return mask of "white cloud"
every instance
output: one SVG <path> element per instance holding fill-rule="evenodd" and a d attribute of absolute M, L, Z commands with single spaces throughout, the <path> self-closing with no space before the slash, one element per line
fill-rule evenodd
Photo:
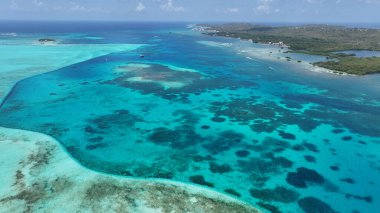
<path fill-rule="evenodd" d="M 267 13 L 265 14 L 271 13 L 273 8 L 272 7 L 273 0 L 259 0 L 259 4 L 254 8 L 256 9 L 254 9 L 256 13 Z"/>
<path fill-rule="evenodd" d="M 10 3 L 10 4 L 9 8 L 15 10 L 20 9 L 20 8 L 17 2 L 15 1 L 17 0 L 11 0 Z"/>
<path fill-rule="evenodd" d="M 359 0 L 359 2 L 364 2 L 368 4 L 379 4 L 380 2 L 380 0 Z"/>
<path fill-rule="evenodd" d="M 185 10 L 185 8 L 181 6 L 174 6 L 173 1 L 174 0 L 166 0 L 168 1 L 160 6 L 162 10 L 170 12 L 184 12 Z"/>
<path fill-rule="evenodd" d="M 80 3 L 80 1 L 76 0 L 71 0 L 68 2 L 59 2 L 59 3 L 51 1 L 43 0 L 10 0 L 9 8 L 12 10 L 24 11 L 45 12 L 50 12 L 54 11 L 59 12 L 78 12 L 101 13 L 109 13 L 109 11 L 102 8 L 98 7 L 87 6 Z"/>
<path fill-rule="evenodd" d="M 69 9 L 69 10 L 74 11 L 87 11 L 89 10 L 85 7 L 76 3 L 72 3 L 72 5 Z"/>
<path fill-rule="evenodd" d="M 235 13 L 239 12 L 239 8 L 227 8 L 227 12 L 234 13 Z"/>
<path fill-rule="evenodd" d="M 324 2 L 331 3 L 329 1 L 323 0 L 302 0 L 305 1 L 308 3 L 313 4 L 317 4 L 326 3 Z"/>
<path fill-rule="evenodd" d="M 33 0 L 33 2 L 31 2 L 35 5 L 39 7 L 43 5 L 43 2 L 39 0 Z"/>
<path fill-rule="evenodd" d="M 144 4 L 140 2 L 138 2 L 138 4 L 135 9 L 135 11 L 140 12 L 144 11 L 146 8 Z"/>

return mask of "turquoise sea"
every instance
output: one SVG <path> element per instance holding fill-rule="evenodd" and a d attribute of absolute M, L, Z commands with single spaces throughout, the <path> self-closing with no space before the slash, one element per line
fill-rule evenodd
<path fill-rule="evenodd" d="M 56 39 L 61 44 L 140 44 L 139 48 L 95 58 L 19 81 L 0 105 L 0 126 L 34 131 L 48 134 L 61 142 L 74 159 L 90 169 L 113 174 L 141 178 L 160 178 L 201 185 L 229 194 L 269 212 L 379 212 L 380 205 L 380 75 L 370 75 L 362 77 L 310 72 L 294 64 L 257 58 L 250 60 L 243 54 L 237 54 L 234 48 L 206 46 L 204 41 L 225 43 L 244 46 L 250 43 L 227 38 L 211 37 L 192 31 L 183 23 L 57 23 L 48 22 L 29 24 L 2 23 L 0 41 L 17 42 L 28 37 Z"/>

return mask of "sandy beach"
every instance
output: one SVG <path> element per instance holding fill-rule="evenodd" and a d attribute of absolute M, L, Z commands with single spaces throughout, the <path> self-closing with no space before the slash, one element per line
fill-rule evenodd
<path fill-rule="evenodd" d="M 250 41 L 240 40 L 235 43 L 228 43 L 208 41 L 199 41 L 198 43 L 213 47 L 227 48 L 231 48 L 239 54 L 245 55 L 248 60 L 254 60 L 258 59 L 263 60 L 275 62 L 287 63 L 304 70 L 307 71 L 322 73 L 327 73 L 337 75 L 351 75 L 349 74 L 335 71 L 313 65 L 310 61 L 305 60 L 301 61 L 297 60 L 288 60 L 287 57 L 292 56 L 287 53 L 288 49 L 282 49 L 276 45 L 262 44 L 252 44 Z"/>

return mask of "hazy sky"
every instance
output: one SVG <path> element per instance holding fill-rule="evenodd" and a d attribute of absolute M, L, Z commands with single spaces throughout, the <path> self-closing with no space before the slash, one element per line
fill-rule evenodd
<path fill-rule="evenodd" d="M 380 0 L 0 0 L 0 19 L 5 20 L 15 19 L 20 20 L 93 20 L 156 21 L 227 21 L 274 22 L 380 22 Z"/>

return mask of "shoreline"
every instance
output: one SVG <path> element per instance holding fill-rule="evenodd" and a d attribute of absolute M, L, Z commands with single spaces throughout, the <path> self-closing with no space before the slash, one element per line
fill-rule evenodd
<path fill-rule="evenodd" d="M 215 47 L 229 47 L 233 48 L 236 53 L 244 55 L 247 59 L 251 60 L 255 60 L 255 58 L 259 60 L 263 60 L 272 62 L 285 63 L 294 66 L 298 66 L 298 68 L 305 69 L 312 72 L 325 73 L 342 76 L 360 76 L 356 75 L 337 71 L 328 69 L 311 64 L 311 62 L 305 61 L 298 62 L 297 60 L 288 60 L 284 52 L 289 51 L 286 49 L 282 49 L 278 46 L 269 44 L 261 43 L 252 43 L 248 40 L 243 39 L 239 38 L 230 38 L 238 41 L 236 42 L 241 42 L 245 43 L 249 42 L 250 46 L 245 46 L 243 50 L 242 47 L 236 46 L 232 43 L 228 43 L 209 41 L 199 41 L 199 43 L 210 46 Z M 256 45 L 266 46 L 270 48 L 261 48 L 255 47 Z M 279 56 L 278 54 L 279 50 L 281 51 Z M 313 54 L 308 56 L 314 56 Z"/>
<path fill-rule="evenodd" d="M 357 57 L 356 53 L 350 54 L 339 53 L 339 52 L 352 51 L 358 50 L 380 52 L 379 46 L 369 46 L 369 36 L 363 38 L 359 48 L 350 44 L 354 41 L 346 37 L 342 37 L 338 34 L 336 29 L 346 33 L 349 27 L 331 26 L 327 31 L 329 36 L 327 40 L 320 32 L 319 25 L 291 26 L 282 28 L 280 27 L 262 26 L 245 23 L 233 23 L 222 25 L 204 25 L 200 24 L 192 26 L 192 30 L 204 35 L 209 36 L 233 39 L 237 39 L 243 42 L 249 42 L 254 45 L 267 45 L 288 51 L 282 53 L 288 53 L 293 56 L 300 55 L 307 55 L 311 57 L 326 57 L 318 61 L 313 61 L 303 66 L 315 72 L 326 72 L 339 75 L 361 76 L 380 73 L 380 57 L 376 55 L 361 57 Z M 314 32 L 317 38 L 326 42 L 314 42 L 308 33 Z M 360 38 L 360 32 L 356 31 L 350 32 L 355 38 Z M 380 30 L 375 31 L 371 30 L 372 35 L 380 36 Z M 285 57 L 287 61 L 294 60 L 289 57 Z M 266 29 L 263 32 L 260 28 L 260 26 Z M 290 47 L 295 46 L 295 51 Z M 302 63 L 298 59 L 298 63 Z"/>

